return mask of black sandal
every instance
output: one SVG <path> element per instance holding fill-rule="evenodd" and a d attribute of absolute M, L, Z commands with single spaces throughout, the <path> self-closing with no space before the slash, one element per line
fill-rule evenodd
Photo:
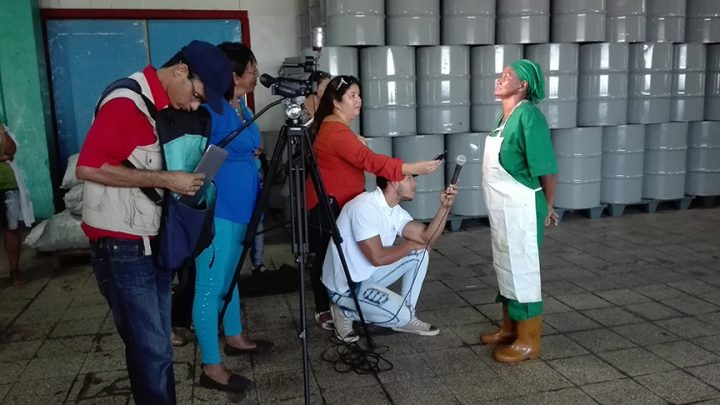
<path fill-rule="evenodd" d="M 207 376 L 204 372 L 201 372 L 199 380 L 199 385 L 205 388 L 237 393 L 243 393 L 252 388 L 253 382 L 245 377 L 234 373 L 231 374 L 227 384 L 220 383 Z"/>

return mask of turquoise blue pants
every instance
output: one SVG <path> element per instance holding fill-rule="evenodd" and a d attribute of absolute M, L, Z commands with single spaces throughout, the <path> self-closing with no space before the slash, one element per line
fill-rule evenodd
<path fill-rule="evenodd" d="M 199 255 L 196 260 L 196 279 L 195 296 L 193 306 L 193 322 L 201 353 L 202 364 L 217 364 L 221 363 L 218 334 L 218 317 L 223 305 L 223 297 L 227 291 L 236 268 L 243 248 L 242 243 L 248 224 L 241 224 L 215 217 L 215 234 L 212 244 Z M 233 292 L 231 300 L 223 319 L 224 336 L 234 336 L 242 333 L 242 322 L 237 285 Z"/>

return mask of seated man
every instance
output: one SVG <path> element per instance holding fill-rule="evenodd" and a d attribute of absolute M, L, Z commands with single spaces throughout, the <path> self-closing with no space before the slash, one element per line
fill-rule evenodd
<path fill-rule="evenodd" d="M 357 285 L 356 291 L 364 318 L 367 323 L 391 328 L 396 331 L 431 336 L 439 334 L 438 328 L 420 320 L 415 316 L 415 309 L 428 265 L 428 248 L 434 244 L 441 234 L 457 191 L 453 184 L 448 187 L 440 194 L 440 207 L 429 225 L 414 220 L 398 203 L 414 199 L 417 184 L 412 176 L 406 176 L 402 181 L 394 182 L 378 176 L 376 191 L 362 193 L 344 206 L 337 220 L 337 226 L 343 238 L 342 248 L 351 277 Z M 337 338 L 346 342 L 353 342 L 359 339 L 352 329 L 352 321 L 360 319 L 357 312 L 336 246 L 331 242 L 323 267 L 323 283 L 328 290 Z M 402 277 L 402 287 L 400 294 L 385 288 Z M 404 239 L 395 246 L 396 236 L 400 236 Z"/>

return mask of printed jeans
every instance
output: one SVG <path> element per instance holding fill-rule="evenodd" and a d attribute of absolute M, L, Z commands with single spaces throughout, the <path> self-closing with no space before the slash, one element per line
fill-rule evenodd
<path fill-rule="evenodd" d="M 142 241 L 111 238 L 103 238 L 90 243 L 92 264 L 100 291 L 106 299 L 112 311 L 117 330 L 125 345 L 126 362 L 135 404 L 176 404 L 173 364 L 173 353 L 170 336 L 171 330 L 170 312 L 172 272 L 156 268 L 152 256 L 145 256 Z"/>
<path fill-rule="evenodd" d="M 361 282 L 356 287 L 358 298 L 363 315 L 367 323 L 387 327 L 403 326 L 411 320 L 415 313 L 415 309 L 426 273 L 429 261 L 428 253 L 424 250 L 417 250 L 398 261 L 388 265 L 377 267 L 371 278 Z M 346 316 L 354 320 L 360 320 L 350 291 L 341 294 L 328 290 L 331 302 L 338 305 L 344 312 Z M 400 295 L 386 288 L 402 277 Z"/>

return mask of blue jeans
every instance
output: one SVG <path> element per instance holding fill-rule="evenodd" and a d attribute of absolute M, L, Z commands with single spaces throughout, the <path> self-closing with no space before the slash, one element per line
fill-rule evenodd
<path fill-rule="evenodd" d="M 415 315 L 415 309 L 427 271 L 429 260 L 429 254 L 424 250 L 416 250 L 409 255 L 392 264 L 377 267 L 370 278 L 359 283 L 356 288 L 359 303 L 366 323 L 387 327 L 405 326 Z M 330 301 L 340 307 L 346 316 L 356 321 L 360 320 L 355 304 L 350 292 L 339 293 L 328 290 Z M 386 288 L 402 277 L 400 295 Z"/>
<path fill-rule="evenodd" d="M 90 243 L 92 264 L 100 291 L 107 300 L 112 312 L 117 330 L 125 345 L 126 362 L 135 404 L 176 404 L 171 337 L 170 305 L 171 301 L 171 272 L 157 268 L 151 256 L 145 256 L 142 240 L 130 240 L 110 238 L 103 238 Z"/>

